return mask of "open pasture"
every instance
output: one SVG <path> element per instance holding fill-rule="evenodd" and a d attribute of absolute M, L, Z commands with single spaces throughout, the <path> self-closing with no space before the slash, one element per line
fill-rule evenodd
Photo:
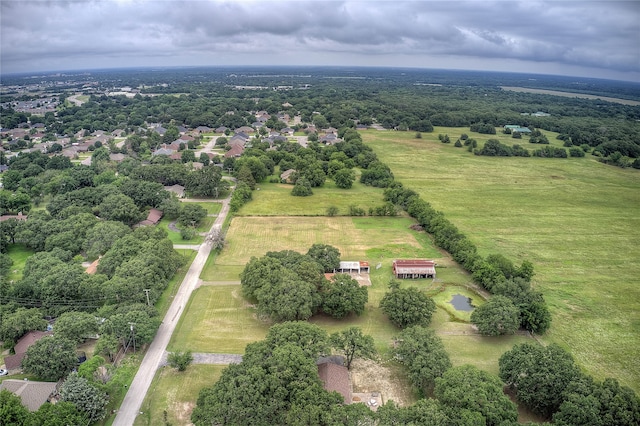
<path fill-rule="evenodd" d="M 612 167 L 597 162 L 594 157 L 559 159 L 481 157 L 437 140 L 437 135 L 447 133 L 454 141 L 462 132 L 479 140 L 502 135 L 480 135 L 463 128 L 436 128 L 434 132 L 416 140 L 414 132 L 362 132 L 365 143 L 369 144 L 405 186 L 419 192 L 426 201 L 439 210 L 477 245 L 481 254 L 501 253 L 517 263 L 527 259 L 535 265 L 534 286 L 543 292 L 553 314 L 552 328 L 543 339 L 561 344 L 570 350 L 580 365 L 596 378 L 614 377 L 627 386 L 640 390 L 640 364 L 636 363 L 640 352 L 640 255 L 640 174 L 637 170 Z M 552 132 L 546 132 L 552 144 L 560 145 Z"/>
<path fill-rule="evenodd" d="M 371 260 L 373 267 L 378 259 L 388 258 L 402 254 L 406 257 L 441 257 L 440 253 L 427 243 L 428 236 L 408 229 L 415 222 L 409 218 L 390 218 L 368 217 L 359 218 L 343 217 L 314 217 L 270 216 L 268 217 L 234 217 L 227 233 L 225 249 L 217 256 L 215 263 L 208 262 L 201 276 L 204 281 L 214 281 L 237 280 L 244 266 L 253 256 L 260 257 L 269 251 L 292 250 L 304 253 L 315 243 L 330 244 L 339 249 L 343 260 Z"/>
<path fill-rule="evenodd" d="M 241 285 L 228 285 L 229 281 L 239 282 L 239 274 L 252 256 L 262 256 L 268 251 L 289 249 L 304 253 L 314 243 L 329 244 L 338 248 L 343 260 L 368 260 L 371 266 L 369 300 L 363 315 L 337 320 L 318 314 L 309 320 L 331 333 L 353 326 L 360 327 L 365 333 L 374 337 L 378 351 L 388 356 L 390 346 L 400 330 L 390 323 L 379 307 L 379 303 L 386 292 L 392 275 L 391 261 L 396 258 L 434 258 L 438 264 L 438 279 L 402 280 L 402 286 L 414 286 L 435 297 L 442 292 L 469 292 L 460 288 L 471 283 L 469 276 L 444 254 L 434 248 L 427 234 L 409 228 L 415 221 L 405 217 L 388 218 L 372 217 L 235 217 L 232 222 L 227 235 L 227 246 L 216 258 L 209 262 L 201 277 L 208 284 L 199 288 L 193 296 L 170 345 L 170 350 L 185 347 L 201 352 L 242 353 L 246 343 L 264 338 L 270 324 L 259 319 L 254 308 L 241 297 Z M 483 354 L 497 351 L 491 347 L 493 341 L 477 339 L 468 323 L 464 322 L 464 315 L 455 316 L 439 308 L 434 316 L 432 327 L 444 336 L 454 335 L 458 338 L 452 348 L 463 345 L 466 338 L 473 339 L 464 353 L 449 351 L 454 365 L 470 362 L 481 367 L 491 361 L 491 372 L 497 368 L 497 357 L 490 361 L 485 360 Z M 505 339 L 525 342 L 526 337 L 518 336 Z M 510 344 L 503 344 L 497 350 L 502 351 L 510 348 Z M 446 293 L 440 305 L 445 305 L 450 298 Z M 468 353 L 475 353 L 478 359 L 472 362 Z"/>
<path fill-rule="evenodd" d="M 275 183 L 262 183 L 258 185 L 259 190 L 253 191 L 253 200 L 243 206 L 237 215 L 256 216 L 288 215 L 295 216 L 325 216 L 328 208 L 334 205 L 338 210 L 337 215 L 348 215 L 349 206 L 354 205 L 368 211 L 370 207 L 375 207 L 383 204 L 382 189 L 365 186 L 356 181 L 351 189 L 341 189 L 336 187 L 332 180 L 327 180 L 322 188 L 312 188 L 313 195 L 306 197 L 297 197 L 290 195 L 294 185 Z"/>

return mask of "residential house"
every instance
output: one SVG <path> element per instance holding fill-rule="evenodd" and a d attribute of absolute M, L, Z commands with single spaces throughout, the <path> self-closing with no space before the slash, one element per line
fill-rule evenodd
<path fill-rule="evenodd" d="M 505 130 L 509 130 L 512 132 L 517 132 L 522 134 L 525 133 L 532 133 L 532 132 L 529 128 L 520 126 L 521 125 L 505 125 L 504 128 Z"/>
<path fill-rule="evenodd" d="M 171 156 L 175 151 L 175 150 L 164 147 L 163 147 L 156 149 L 152 154 L 152 156 L 164 155 Z"/>
<path fill-rule="evenodd" d="M 161 219 L 163 215 L 163 214 L 162 210 L 151 208 L 146 219 L 138 223 L 136 226 L 152 226 L 157 225 L 157 224 Z"/>
<path fill-rule="evenodd" d="M 324 357 L 317 360 L 318 375 L 323 384 L 324 389 L 330 392 L 334 391 L 339 393 L 343 398 L 344 404 L 350 404 L 352 401 L 352 393 L 350 375 L 348 369 L 344 366 L 344 362 L 341 357 Z"/>
<path fill-rule="evenodd" d="M 185 189 L 182 185 L 174 184 L 176 185 L 169 186 L 165 186 L 164 189 L 169 192 L 173 193 L 179 198 L 184 198 L 185 194 Z"/>
<path fill-rule="evenodd" d="M 339 140 L 336 135 L 332 133 L 329 133 L 324 135 L 319 138 L 319 142 L 323 143 L 327 145 L 331 145 L 334 144 L 339 141 Z"/>
<path fill-rule="evenodd" d="M 234 157 L 240 157 L 244 151 L 244 147 L 240 145 L 233 145 L 230 150 L 225 153 L 224 156 L 225 158 Z"/>
<path fill-rule="evenodd" d="M 286 127 L 282 129 L 281 130 L 280 132 L 284 135 L 289 136 L 293 136 L 294 132 L 294 129 L 287 127 Z"/>
<path fill-rule="evenodd" d="M 294 184 L 293 183 L 294 173 L 296 173 L 296 169 L 288 169 L 280 174 L 280 179 L 282 183 Z"/>
<path fill-rule="evenodd" d="M 5 389 L 20 397 L 23 405 L 32 412 L 36 411 L 46 402 L 51 401 L 57 389 L 57 383 L 53 382 L 43 382 L 26 380 L 6 379 L 0 385 L 0 391 Z"/>
<path fill-rule="evenodd" d="M 157 127 L 152 128 L 152 130 L 159 134 L 161 136 L 162 136 L 166 133 L 167 129 L 161 126 L 157 126 Z"/>
<path fill-rule="evenodd" d="M 28 348 L 44 337 L 54 334 L 50 331 L 30 331 L 20 338 L 14 347 L 14 355 L 6 356 L 4 360 L 6 368 L 9 372 L 19 372 L 21 369 L 21 363 L 26 353 Z"/>
<path fill-rule="evenodd" d="M 289 114 L 285 113 L 280 113 L 282 114 L 278 114 L 278 120 L 284 122 L 284 123 L 288 123 L 290 120 L 291 119 Z"/>
<path fill-rule="evenodd" d="M 231 146 L 236 145 L 240 145 L 244 147 L 248 139 L 249 138 L 244 138 L 238 135 L 235 135 L 228 140 L 228 144 Z"/>
<path fill-rule="evenodd" d="M 93 275 L 97 273 L 97 268 L 99 264 L 100 260 L 100 258 L 99 258 L 94 261 L 85 269 L 85 273 L 90 274 L 88 275 Z"/>
<path fill-rule="evenodd" d="M 123 161 L 126 157 L 126 155 L 121 153 L 113 153 L 109 155 L 111 161 L 118 162 L 118 163 Z"/>
<path fill-rule="evenodd" d="M 170 149 L 174 151 L 178 151 L 187 147 L 188 142 L 180 139 L 176 139 L 169 144 L 163 144 L 163 147 Z"/>
<path fill-rule="evenodd" d="M 205 126 L 198 126 L 197 128 L 196 126 L 195 132 L 199 133 L 200 134 L 205 133 L 209 133 L 213 131 L 214 130 L 209 127 Z M 225 131 L 223 130 L 221 133 L 222 133 Z"/>
<path fill-rule="evenodd" d="M 247 140 L 250 139 L 250 135 L 248 133 L 244 132 L 235 132 L 233 136 L 231 137 L 239 137 L 245 139 L 243 140 Z"/>
<path fill-rule="evenodd" d="M 235 132 L 236 134 L 241 133 L 243 133 L 247 135 L 247 138 L 249 137 L 248 135 L 254 133 L 255 131 L 256 130 L 248 126 L 243 126 L 235 130 Z"/>
<path fill-rule="evenodd" d="M 215 129 L 215 133 L 220 134 L 226 133 L 225 132 L 229 129 L 225 126 L 221 126 Z"/>
<path fill-rule="evenodd" d="M 76 153 L 84 152 L 88 152 L 90 147 L 94 144 L 94 140 L 89 140 L 91 141 L 87 141 L 80 143 L 73 143 L 72 146 L 75 150 Z"/>

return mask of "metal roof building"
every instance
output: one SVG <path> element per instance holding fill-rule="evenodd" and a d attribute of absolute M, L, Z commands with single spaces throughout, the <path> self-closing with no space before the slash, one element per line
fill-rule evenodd
<path fill-rule="evenodd" d="M 408 278 L 412 279 L 421 278 L 435 278 L 436 274 L 435 267 L 435 262 L 432 260 L 415 259 L 411 260 L 393 260 L 393 272 L 396 278 Z"/>

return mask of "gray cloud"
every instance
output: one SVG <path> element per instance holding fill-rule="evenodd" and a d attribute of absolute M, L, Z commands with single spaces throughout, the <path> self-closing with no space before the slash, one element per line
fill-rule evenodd
<path fill-rule="evenodd" d="M 298 64 L 417 66 L 456 67 L 462 64 L 469 68 L 540 72 L 563 72 L 615 78 L 640 80 L 640 1 L 498 1 L 492 2 L 464 1 L 251 1 L 229 2 L 200 0 L 184 1 L 29 1 L 1 0 L 1 72 L 35 71 L 82 68 L 171 65 Z"/>

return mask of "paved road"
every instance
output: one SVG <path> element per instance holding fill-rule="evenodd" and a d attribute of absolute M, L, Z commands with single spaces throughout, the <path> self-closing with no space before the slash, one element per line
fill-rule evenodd
<path fill-rule="evenodd" d="M 139 411 L 154 376 L 165 355 L 166 348 L 192 292 L 197 286 L 200 274 L 211 251 L 211 244 L 205 243 L 198 247 L 198 252 L 185 277 L 170 307 L 165 316 L 153 341 L 147 351 L 136 375 L 122 403 L 112 426 L 132 426 Z M 230 195 L 223 202 L 223 206 L 220 213 L 213 224 L 212 229 L 220 230 L 229 210 Z"/>

